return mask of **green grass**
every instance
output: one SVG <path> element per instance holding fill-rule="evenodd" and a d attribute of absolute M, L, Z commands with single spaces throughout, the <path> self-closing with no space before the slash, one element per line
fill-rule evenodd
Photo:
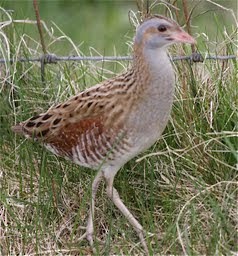
<path fill-rule="evenodd" d="M 238 192 L 237 171 L 237 60 L 207 62 L 196 64 L 181 62 L 175 63 L 177 78 L 177 89 L 171 119 L 161 139 L 151 148 L 124 166 L 116 176 L 115 185 L 122 199 L 146 230 L 154 235 L 148 234 L 147 241 L 151 254 L 230 255 L 237 253 L 237 196 Z M 52 155 L 35 142 L 28 141 L 12 133 L 10 127 L 16 123 L 44 110 L 50 106 L 66 99 L 77 92 L 119 72 L 123 71 L 129 66 L 129 62 L 113 63 L 96 63 L 90 62 L 76 63 L 69 62 L 46 66 L 45 85 L 41 81 L 39 63 L 11 63 L 0 64 L 0 230 L 0 255 L 36 254 L 50 255 L 59 254 L 87 255 L 92 253 L 87 241 L 77 242 L 84 231 L 88 213 L 90 194 L 90 185 L 95 174 L 92 170 L 80 167 Z M 106 197 L 104 184 L 98 192 L 95 220 L 95 236 L 106 244 L 95 241 L 96 255 L 137 255 L 143 252 L 137 236 L 126 220 Z M 1 37 L 0 56 L 31 56 L 36 48 L 40 54 L 39 44 L 26 36 L 20 41 L 22 35 L 15 24 L 6 26 L 2 31 L 6 38 Z M 199 41 L 198 48 L 213 54 L 235 54 L 235 36 L 230 25 L 230 38 L 223 33 L 224 24 L 218 24 L 217 37 L 222 39 L 211 46 Z M 170 49 L 173 54 L 190 54 L 190 47 L 178 47 Z M 64 37 L 71 49 L 80 49 L 66 37 Z"/>

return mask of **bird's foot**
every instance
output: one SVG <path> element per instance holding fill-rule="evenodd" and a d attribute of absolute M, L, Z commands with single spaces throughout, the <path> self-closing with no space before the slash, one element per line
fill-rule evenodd
<path fill-rule="evenodd" d="M 86 230 L 84 234 L 78 239 L 77 238 L 77 242 L 79 242 L 85 239 L 88 241 L 91 248 L 94 254 L 96 251 L 94 247 L 93 232 L 89 232 L 86 227 Z"/>
<path fill-rule="evenodd" d="M 76 241 L 79 242 L 85 239 L 86 240 L 87 240 L 94 254 L 96 255 L 97 251 L 95 247 L 94 248 L 94 243 L 93 232 L 90 232 L 86 229 L 85 233 Z M 99 244 L 103 244 L 105 243 L 98 238 L 95 238 L 97 242 L 101 243 Z"/>
<path fill-rule="evenodd" d="M 94 241 L 93 238 L 93 232 L 87 228 L 83 227 L 85 228 L 80 227 L 82 228 L 80 229 L 86 229 L 85 233 L 78 239 L 78 242 L 81 241 L 85 239 L 89 242 L 90 246 L 93 246 Z"/>

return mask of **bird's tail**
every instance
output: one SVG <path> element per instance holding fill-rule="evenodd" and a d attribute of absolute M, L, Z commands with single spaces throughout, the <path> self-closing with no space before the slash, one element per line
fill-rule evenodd
<path fill-rule="evenodd" d="M 21 123 L 17 124 L 16 125 L 11 127 L 12 131 L 18 134 L 23 134 L 24 133 L 23 126 L 22 127 Z"/>

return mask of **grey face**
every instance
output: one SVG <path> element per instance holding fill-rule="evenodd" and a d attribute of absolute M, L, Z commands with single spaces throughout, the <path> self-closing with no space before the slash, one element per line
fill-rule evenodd
<path fill-rule="evenodd" d="M 153 49 L 162 47 L 167 46 L 174 43 L 174 39 L 171 36 L 174 32 L 179 30 L 178 26 L 175 22 L 160 18 L 153 18 L 144 22 L 137 28 L 137 32 L 135 38 L 135 43 L 140 44 L 144 44 L 144 47 Z"/>

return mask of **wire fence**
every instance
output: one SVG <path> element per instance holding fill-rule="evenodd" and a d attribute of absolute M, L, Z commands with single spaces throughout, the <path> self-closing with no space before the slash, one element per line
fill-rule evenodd
<path fill-rule="evenodd" d="M 5 59 L 1 58 L 0 63 L 4 63 L 8 62 L 12 63 L 19 62 L 40 62 L 41 64 L 41 78 L 42 82 L 45 82 L 45 64 L 52 64 L 52 63 L 56 64 L 57 62 L 64 61 L 130 61 L 134 58 L 131 56 L 57 56 L 53 54 L 44 54 L 40 57 L 28 58 L 17 58 Z M 238 57 L 234 55 L 214 55 L 216 56 L 209 55 L 205 55 L 205 57 L 203 57 L 200 53 L 196 52 L 194 52 L 189 56 L 174 56 L 170 57 L 172 62 L 173 61 L 181 61 L 186 60 L 192 62 L 190 63 L 197 62 L 202 62 L 205 60 L 226 60 L 235 59 Z"/>
<path fill-rule="evenodd" d="M 42 30 L 43 30 L 40 15 L 39 8 L 37 0 L 33 0 L 33 4 L 36 17 L 37 25 L 40 38 L 41 47 L 44 54 L 39 57 L 26 58 L 22 57 L 18 58 L 12 58 L 8 59 L 0 58 L 0 63 L 32 62 L 41 62 L 41 77 L 43 83 L 45 80 L 45 68 L 44 70 L 45 64 L 50 64 L 55 63 L 62 61 L 130 61 L 134 58 L 131 56 L 57 56 L 53 54 L 47 54 L 47 50 L 46 48 Z M 195 50 L 195 46 L 191 45 L 192 53 L 190 56 L 174 56 L 170 57 L 172 61 L 181 61 L 186 60 L 191 62 L 189 63 L 198 62 L 202 62 L 206 60 L 219 60 L 224 61 L 226 60 L 237 59 L 237 55 L 222 55 L 224 56 L 214 55 L 214 56 L 207 54 L 203 54 L 206 56 L 203 56 Z M 187 21 L 186 25 L 188 32 L 191 32 L 190 24 L 190 20 L 191 16 L 188 15 L 187 0 L 184 0 L 183 3 L 184 16 Z M 147 1 L 146 15 L 149 15 L 149 1 Z M 143 4 L 141 10 L 140 10 L 143 15 Z M 136 2 L 139 3 L 139 1 Z"/>
<path fill-rule="evenodd" d="M 44 62 L 44 64 L 48 64 L 55 63 L 63 61 L 130 61 L 134 58 L 131 56 L 57 56 L 53 54 L 47 54 L 40 57 L 26 58 L 21 57 L 19 58 L 14 58 L 8 59 L 0 58 L 0 63 L 4 63 L 8 62 L 12 63 L 19 62 Z M 172 56 L 171 59 L 172 61 L 189 60 L 195 62 L 202 62 L 205 60 L 224 60 L 237 59 L 238 57 L 235 55 L 205 55 L 204 57 L 199 53 L 193 53 L 192 55 L 186 56 Z"/>

